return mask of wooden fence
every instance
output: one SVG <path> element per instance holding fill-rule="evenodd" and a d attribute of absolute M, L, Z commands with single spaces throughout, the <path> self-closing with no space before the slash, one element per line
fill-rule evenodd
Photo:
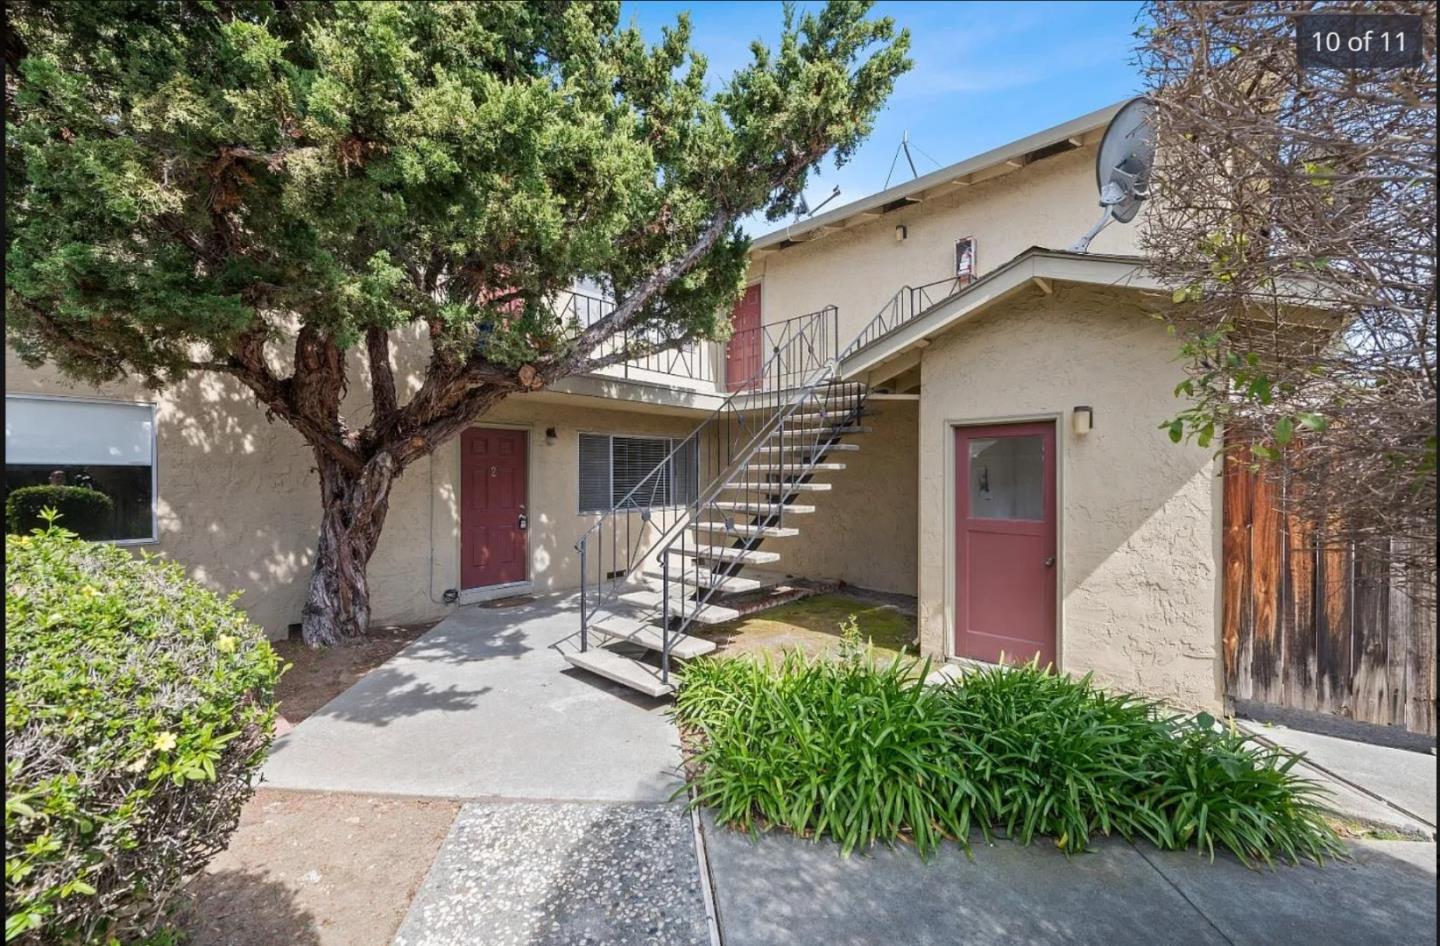
<path fill-rule="evenodd" d="M 1374 548 L 1327 540 L 1297 518 L 1283 512 L 1280 501 L 1287 484 L 1251 471 L 1249 464 L 1232 460 L 1226 462 L 1224 490 L 1222 639 L 1226 697 L 1333 715 L 1432 735 L 1436 733 L 1435 677 L 1436 659 L 1434 604 L 1421 603 L 1407 590 L 1407 568 Z"/>

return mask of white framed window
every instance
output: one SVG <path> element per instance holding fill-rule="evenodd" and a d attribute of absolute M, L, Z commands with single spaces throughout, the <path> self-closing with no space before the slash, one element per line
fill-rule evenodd
<path fill-rule="evenodd" d="M 108 511 L 97 516 L 82 533 L 85 538 L 122 544 L 156 542 L 155 502 L 157 493 L 155 405 L 148 403 L 52 396 L 6 394 L 5 401 L 6 456 L 4 497 L 25 486 L 79 486 L 101 493 L 108 501 Z"/>
<path fill-rule="evenodd" d="M 976 246 L 974 237 L 967 236 L 956 241 L 955 248 L 955 255 L 956 275 L 961 286 L 965 286 L 974 280 L 976 271 Z"/>
<path fill-rule="evenodd" d="M 604 512 L 622 503 L 635 508 L 677 506 L 693 501 L 698 493 L 698 458 L 692 442 L 660 437 L 581 433 L 579 437 L 579 509 L 581 513 Z"/>

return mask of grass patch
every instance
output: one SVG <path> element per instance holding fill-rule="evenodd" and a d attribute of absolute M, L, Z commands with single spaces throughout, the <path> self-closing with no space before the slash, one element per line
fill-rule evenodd
<path fill-rule="evenodd" d="M 858 619 L 871 642 L 876 660 L 887 662 L 903 654 L 914 654 L 917 629 L 915 617 L 890 606 L 839 593 L 826 593 L 805 598 L 711 627 L 693 626 L 691 632 L 720 644 L 725 650 L 724 656 L 765 653 L 779 655 L 792 649 L 814 655 L 838 652 L 843 625 L 852 616 Z"/>
<path fill-rule="evenodd" d="M 710 807 L 721 824 L 749 831 L 780 827 L 802 836 L 834 838 L 845 853 L 880 842 L 910 841 L 926 855 L 945 837 L 967 846 L 973 828 L 988 838 L 999 832 L 1024 844 L 1045 835 L 1068 853 L 1082 852 L 1098 834 L 1146 840 L 1163 849 L 1229 850 L 1248 863 L 1337 857 L 1344 849 L 1316 805 L 1316 785 L 1291 772 L 1298 757 L 1221 727 L 1209 716 L 1181 717 L 1131 694 L 1109 694 L 1091 684 L 1034 667 L 983 669 L 945 686 L 924 686 L 913 661 L 897 660 L 878 667 L 851 647 L 838 660 L 791 652 L 778 661 L 768 658 L 693 661 L 685 670 L 674 714 L 692 744 L 686 775 L 699 804 Z"/>

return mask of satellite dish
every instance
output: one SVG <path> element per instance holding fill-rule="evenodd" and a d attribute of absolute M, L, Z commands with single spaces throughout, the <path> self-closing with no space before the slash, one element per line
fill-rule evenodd
<path fill-rule="evenodd" d="M 1124 104 L 1112 119 L 1099 146 L 1096 173 L 1102 216 L 1090 230 L 1068 249 L 1072 253 L 1085 253 L 1094 237 L 1113 220 L 1126 224 L 1134 219 L 1148 194 L 1149 177 L 1155 154 L 1155 136 L 1152 121 L 1153 105 L 1146 97 L 1137 97 Z"/>

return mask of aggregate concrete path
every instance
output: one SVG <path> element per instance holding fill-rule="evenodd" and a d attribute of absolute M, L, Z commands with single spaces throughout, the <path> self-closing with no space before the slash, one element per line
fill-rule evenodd
<path fill-rule="evenodd" d="M 1248 944 L 1323 946 L 1330 944 L 1429 944 L 1435 942 L 1436 845 L 1426 842 L 1360 842 L 1351 861 L 1256 871 L 1218 854 L 1214 864 L 1191 853 L 1165 853 L 1116 841 L 1099 842 L 1092 853 L 1068 859 L 1046 842 L 1024 847 L 1005 841 L 975 845 L 973 863 L 957 846 L 947 845 L 927 864 L 907 848 L 841 858 L 835 845 L 773 834 L 754 839 L 716 827 L 706 818 L 705 840 L 724 946 L 870 946 L 874 944 L 1006 946 L 1104 943 L 1113 946 Z"/>
<path fill-rule="evenodd" d="M 641 805 L 477 803 L 464 807 L 396 937 L 394 946 L 572 946 L 576 944 L 645 944 L 649 946 L 709 946 L 709 935 L 689 815 L 681 805 Z"/>
<path fill-rule="evenodd" d="M 268 786 L 279 788 L 470 798 L 494 797 L 629 802 L 668 801 L 680 784 L 678 737 L 664 714 L 667 704 L 569 667 L 557 647 L 568 646 L 579 625 L 574 595 L 545 597 L 517 607 L 489 609 L 473 606 L 460 609 L 278 740 L 262 775 Z"/>
<path fill-rule="evenodd" d="M 680 785 L 678 735 L 665 714 L 667 704 L 573 669 L 561 657 L 579 628 L 575 596 L 549 596 L 511 608 L 463 607 L 278 740 L 264 771 L 265 783 L 278 788 L 472 799 L 462 808 L 396 935 L 395 946 L 554 946 L 591 943 L 704 946 L 710 939 L 690 814 L 672 796 Z"/>

